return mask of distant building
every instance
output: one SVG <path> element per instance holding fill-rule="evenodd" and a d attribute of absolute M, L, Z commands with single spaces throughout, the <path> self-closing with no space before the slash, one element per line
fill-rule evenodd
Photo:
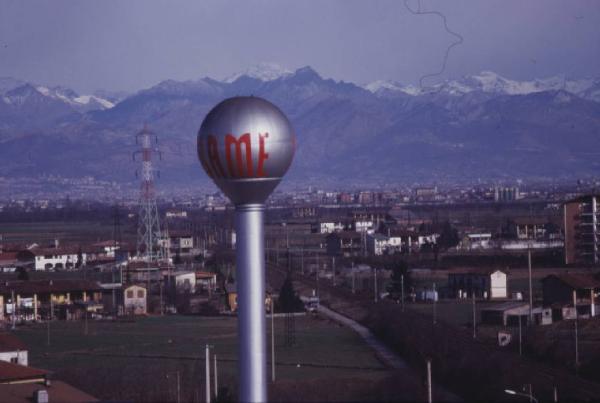
<path fill-rule="evenodd" d="M 64 382 L 54 379 L 50 382 L 49 377 L 49 371 L 18 364 L 0 361 L 0 400 L 5 403 L 51 403 L 58 402 L 65 403 L 88 402 L 96 402 L 98 399 Z"/>
<path fill-rule="evenodd" d="M 515 201 L 520 199 L 520 192 L 518 187 L 504 187 L 496 186 L 494 190 L 494 200 L 497 202 L 508 202 Z"/>
<path fill-rule="evenodd" d="M 8 362 L 16 364 L 24 365 L 28 365 L 28 353 L 27 346 L 20 340 L 15 336 L 11 334 L 7 333 L 0 333 L 0 361 Z"/>
<path fill-rule="evenodd" d="M 103 288 L 97 282 L 86 280 L 55 279 L 53 280 L 43 280 L 11 281 L 0 283 L 0 319 L 22 321 L 32 321 L 39 320 L 43 316 L 47 318 L 50 314 L 50 307 L 53 307 L 52 318 L 71 319 L 70 308 L 77 302 L 97 302 L 101 300 Z"/>
<path fill-rule="evenodd" d="M 587 195 L 575 199 L 564 204 L 564 230 L 565 264 L 584 264 L 597 265 L 600 261 L 600 224 L 599 226 L 600 212 L 599 208 L 600 200 L 600 195 Z"/>
<path fill-rule="evenodd" d="M 560 306 L 573 304 L 573 294 L 575 291 L 577 310 L 582 314 L 589 314 L 596 317 L 596 302 L 597 296 L 600 291 L 600 280 L 590 273 L 563 273 L 565 274 L 550 275 L 542 279 L 543 291 L 543 300 L 544 306 Z"/>
<path fill-rule="evenodd" d="M 520 321 L 522 326 L 529 324 L 530 314 L 529 304 L 520 302 L 510 301 L 496 304 L 484 307 L 481 311 L 481 319 L 482 323 L 490 325 L 517 326 Z M 533 323 L 537 324 L 546 325 L 552 323 L 552 311 L 548 308 L 534 307 L 531 312 L 533 316 Z"/>
<path fill-rule="evenodd" d="M 448 274 L 448 285 L 450 293 L 458 298 L 465 297 L 472 297 L 473 292 L 477 298 L 501 299 L 507 298 L 508 294 L 507 287 L 507 277 L 506 273 L 500 270 L 488 269 L 467 269 L 463 270 L 457 270 Z"/>
<path fill-rule="evenodd" d="M 123 291 L 123 306 L 126 314 L 141 315 L 145 315 L 147 312 L 147 292 L 146 288 L 136 285 L 131 285 L 124 288 Z"/>
<path fill-rule="evenodd" d="M 327 234 L 344 230 L 345 226 L 342 222 L 329 221 L 319 222 L 319 233 L 323 234 Z"/>
<path fill-rule="evenodd" d="M 326 238 L 327 248 L 327 254 L 330 255 L 356 256 L 360 254 L 364 251 L 365 243 L 366 239 L 362 238 L 364 234 L 352 231 L 341 231 L 343 232 L 329 234 Z"/>
<path fill-rule="evenodd" d="M 76 247 L 58 247 L 56 248 L 34 248 L 28 251 L 34 255 L 35 270 L 58 270 L 73 269 L 79 266 L 86 266 L 87 254 L 78 248 Z"/>
<path fill-rule="evenodd" d="M 436 196 L 438 191 L 437 187 L 421 187 L 415 189 L 415 197 L 417 201 L 432 201 L 434 200 Z"/>
<path fill-rule="evenodd" d="M 470 233 L 466 235 L 462 240 L 460 244 L 460 249 L 470 250 L 487 249 L 492 247 L 492 233 L 478 233 Z"/>
<path fill-rule="evenodd" d="M 173 231 L 168 232 L 168 245 L 166 245 L 169 249 L 170 253 L 174 255 L 177 254 L 189 254 L 194 247 L 194 243 L 192 234 L 187 232 Z"/>
<path fill-rule="evenodd" d="M 369 254 L 380 256 L 378 255 L 391 254 L 398 253 L 402 251 L 402 237 L 398 235 L 396 236 L 387 236 L 377 233 L 373 234 L 367 234 L 367 250 Z"/>
<path fill-rule="evenodd" d="M 216 290 L 217 281 L 217 277 L 216 273 L 197 271 L 196 274 L 196 288 L 204 289 L 209 292 L 212 292 Z"/>
<path fill-rule="evenodd" d="M 165 279 L 172 289 L 174 291 L 178 293 L 195 293 L 196 289 L 196 273 L 192 271 L 186 272 L 181 272 L 175 271 L 165 276 Z"/>

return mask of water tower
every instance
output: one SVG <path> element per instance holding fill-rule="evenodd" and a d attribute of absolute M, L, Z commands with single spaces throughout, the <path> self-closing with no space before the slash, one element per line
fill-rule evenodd
<path fill-rule="evenodd" d="M 267 400 L 265 299 L 264 202 L 279 183 L 291 164 L 295 150 L 295 136 L 289 120 L 274 104 L 257 97 L 235 97 L 224 100 L 213 108 L 204 119 L 197 136 L 198 157 L 205 171 L 235 206 L 236 250 L 239 344 L 240 402 L 262 402 Z"/>

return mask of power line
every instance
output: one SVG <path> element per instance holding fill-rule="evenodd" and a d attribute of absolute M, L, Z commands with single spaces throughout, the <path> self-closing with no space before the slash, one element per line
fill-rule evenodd
<path fill-rule="evenodd" d="M 421 11 L 421 4 L 420 0 L 418 2 L 418 9 L 416 10 L 411 9 L 408 4 L 408 0 L 405 0 L 404 4 L 406 8 L 411 14 L 416 15 L 434 15 L 438 16 L 442 19 L 445 30 L 451 35 L 458 39 L 451 43 L 447 48 L 445 52 L 441 68 L 438 72 L 431 73 L 423 75 L 419 79 L 419 84 L 420 88 L 423 88 L 423 82 L 425 79 L 438 76 L 444 73 L 449 55 L 449 53 L 452 48 L 461 44 L 464 42 L 464 38 L 459 34 L 449 29 L 446 16 L 442 13 L 438 11 Z"/>

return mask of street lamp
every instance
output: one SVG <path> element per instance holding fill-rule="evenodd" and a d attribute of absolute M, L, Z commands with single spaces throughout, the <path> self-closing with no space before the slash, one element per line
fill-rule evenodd
<path fill-rule="evenodd" d="M 267 198 L 280 182 L 292 162 L 295 150 L 295 137 L 291 124 L 283 113 L 273 104 L 261 98 L 249 96 L 228 98 L 217 105 L 205 116 L 197 136 L 198 157 L 204 170 L 235 206 L 235 224 L 237 236 L 236 251 L 239 331 L 239 370 L 240 376 L 239 399 L 245 402 L 267 401 L 266 344 L 265 314 L 264 205 Z"/>
<path fill-rule="evenodd" d="M 538 403 L 538 400 L 533 396 L 532 391 L 532 385 L 528 383 L 528 393 L 517 392 L 517 391 L 509 389 L 505 389 L 504 392 L 507 394 L 512 395 L 521 396 L 529 398 L 530 402 Z"/>

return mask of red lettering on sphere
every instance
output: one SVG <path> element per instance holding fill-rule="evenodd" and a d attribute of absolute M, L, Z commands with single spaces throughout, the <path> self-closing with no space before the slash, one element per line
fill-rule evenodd
<path fill-rule="evenodd" d="M 225 173 L 223 168 L 220 162 L 218 151 L 217 140 L 214 136 L 210 135 L 208 137 L 208 155 L 210 164 L 215 177 L 225 177 Z"/>
<path fill-rule="evenodd" d="M 237 138 L 229 133 L 225 137 L 225 151 L 227 164 L 230 176 L 235 177 L 236 175 L 236 166 L 237 168 L 237 173 L 238 177 L 253 177 L 253 166 L 251 148 L 251 140 L 250 133 L 245 133 Z M 231 145 L 235 145 L 235 167 L 232 159 L 231 150 Z M 246 168 L 244 171 L 244 166 L 242 154 L 242 145 L 245 145 L 245 162 Z"/>
<path fill-rule="evenodd" d="M 265 138 L 268 138 L 269 134 L 265 133 L 264 135 L 260 134 L 259 135 L 259 153 L 258 158 L 257 177 L 265 177 L 264 166 L 264 162 L 267 158 L 268 160 L 269 155 L 265 150 Z"/>

